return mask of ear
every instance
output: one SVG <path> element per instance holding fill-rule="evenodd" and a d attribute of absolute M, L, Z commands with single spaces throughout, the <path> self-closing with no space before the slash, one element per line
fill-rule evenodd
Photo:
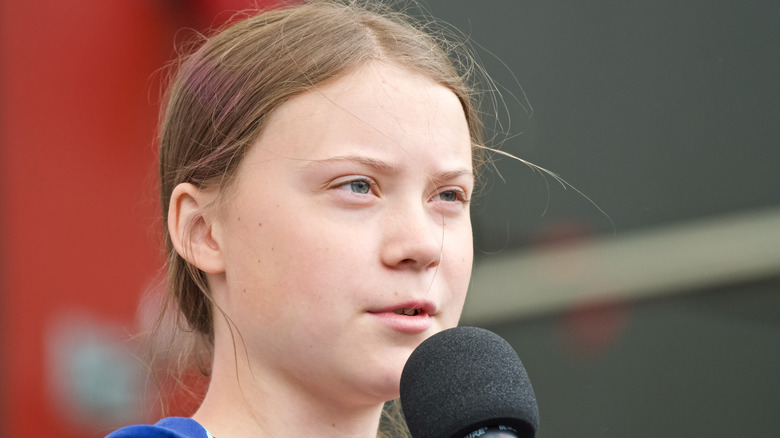
<path fill-rule="evenodd" d="M 207 207 L 215 200 L 216 194 L 211 190 L 202 190 L 189 183 L 182 183 L 175 187 L 172 193 L 168 213 L 168 229 L 175 249 L 184 259 L 205 273 L 216 274 L 224 272 L 224 263 L 218 240 L 214 238 L 213 227 L 213 219 L 208 215 L 209 211 Z"/>

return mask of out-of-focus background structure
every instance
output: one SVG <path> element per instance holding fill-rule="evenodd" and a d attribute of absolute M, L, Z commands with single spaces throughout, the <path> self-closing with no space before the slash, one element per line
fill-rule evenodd
<path fill-rule="evenodd" d="M 507 338 L 522 357 L 537 391 L 542 421 L 539 437 L 780 436 L 780 76 L 780 3 L 774 0 L 607 1 L 603 0 L 428 0 L 429 12 L 461 29 L 475 45 L 485 67 L 502 87 L 506 110 L 499 105 L 499 123 L 510 132 L 501 148 L 557 173 L 577 191 L 508 158 L 499 158 L 494 172 L 473 205 L 477 258 L 463 323 L 487 327 Z M 238 0 L 90 0 L 35 2 L 0 0 L 0 399 L 0 429 L 10 436 L 99 437 L 121 424 L 155 420 L 144 391 L 146 376 L 129 339 L 149 314 L 139 310 L 140 297 L 156 283 L 161 264 L 154 161 L 156 123 L 164 65 L 174 56 L 174 42 L 223 22 L 249 2 Z"/>

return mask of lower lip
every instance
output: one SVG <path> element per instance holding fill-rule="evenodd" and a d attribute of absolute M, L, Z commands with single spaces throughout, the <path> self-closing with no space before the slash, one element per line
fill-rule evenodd
<path fill-rule="evenodd" d="M 413 316 L 401 315 L 391 312 L 382 312 L 378 313 L 369 313 L 394 330 L 405 333 L 420 333 L 425 331 L 431 327 L 433 322 L 432 318 L 426 314 Z"/>

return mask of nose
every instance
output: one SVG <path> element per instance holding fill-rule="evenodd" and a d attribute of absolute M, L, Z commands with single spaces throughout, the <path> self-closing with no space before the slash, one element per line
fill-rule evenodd
<path fill-rule="evenodd" d="M 444 218 L 425 210 L 423 206 L 409 209 L 398 209 L 388 214 L 383 224 L 383 239 L 381 251 L 380 250 L 382 262 L 387 266 L 397 269 L 423 270 L 436 267 L 440 262 L 443 250 Z"/>

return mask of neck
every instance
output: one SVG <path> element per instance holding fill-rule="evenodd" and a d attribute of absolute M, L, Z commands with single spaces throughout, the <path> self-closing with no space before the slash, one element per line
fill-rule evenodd
<path fill-rule="evenodd" d="M 237 357 L 238 367 L 233 360 L 214 363 L 210 386 L 201 406 L 193 417 L 218 438 L 268 437 L 273 438 L 293 436 L 376 438 L 383 403 L 361 404 L 322 396 L 280 376 L 272 370 L 260 369 L 253 364 L 251 372 L 242 362 L 240 353 Z M 215 354 L 216 359 L 226 356 Z"/>

